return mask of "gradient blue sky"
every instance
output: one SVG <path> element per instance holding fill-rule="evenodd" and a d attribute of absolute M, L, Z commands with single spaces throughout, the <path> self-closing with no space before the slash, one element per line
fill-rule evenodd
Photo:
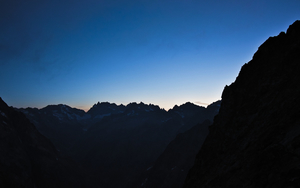
<path fill-rule="evenodd" d="M 295 20 L 300 19 L 300 0 L 294 0 L 236 0 L 213 0 L 209 1 L 197 0 L 42 0 L 0 0 L 0 97 L 11 106 L 20 107 L 43 107 L 49 104 L 57 104 L 61 103 L 86 110 L 99 101 L 105 101 L 126 104 L 130 102 L 140 102 L 156 104 L 166 109 L 189 101 L 195 103 L 210 103 L 220 99 L 223 88 L 234 81 L 242 65 L 250 60 L 257 49 L 269 36 L 278 35 L 281 31 L 285 31 Z"/>

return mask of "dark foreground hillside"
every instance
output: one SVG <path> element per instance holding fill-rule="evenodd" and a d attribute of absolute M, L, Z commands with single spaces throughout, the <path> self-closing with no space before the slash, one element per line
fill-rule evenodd
<path fill-rule="evenodd" d="M 189 173 L 184 186 L 185 188 L 206 187 L 300 187 L 300 67 L 300 21 L 297 21 L 289 27 L 286 33 L 281 33 L 275 37 L 270 37 L 265 43 L 261 45 L 251 61 L 243 66 L 238 77 L 234 83 L 224 89 L 222 96 L 222 103 L 219 114 L 215 119 L 209 134 L 196 158 L 195 164 Z"/>
<path fill-rule="evenodd" d="M 31 188 L 35 187 L 40 188 L 55 187 L 59 187 L 63 188 L 68 187 L 85 187 L 87 186 L 84 175 L 80 168 L 72 161 L 62 158 L 57 152 L 52 143 L 38 132 L 32 123 L 28 120 L 24 114 L 15 110 L 11 107 L 8 107 L 5 102 L 4 103 L 0 97 L 0 187 L 18 187 Z"/>

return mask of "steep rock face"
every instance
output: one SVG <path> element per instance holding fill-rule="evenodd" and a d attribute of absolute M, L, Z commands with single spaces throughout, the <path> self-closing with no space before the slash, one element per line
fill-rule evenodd
<path fill-rule="evenodd" d="M 0 98 L 0 187 L 81 187 L 85 186 L 84 176 L 76 166 L 76 164 L 60 157 L 56 150 L 50 141 L 40 134 L 25 116 L 22 112 L 18 112 L 11 107 L 8 107 L 4 101 Z"/>
<path fill-rule="evenodd" d="M 275 37 L 270 37 L 266 42 L 261 45 L 251 61 L 243 66 L 235 82 L 225 88 L 222 95 L 222 103 L 219 114 L 215 119 L 208 136 L 196 158 L 195 164 L 189 173 L 184 186 L 185 188 L 200 187 L 300 187 L 300 115 L 299 117 L 300 95 L 300 21 L 297 21 L 290 26 L 286 33 L 281 33 Z"/>

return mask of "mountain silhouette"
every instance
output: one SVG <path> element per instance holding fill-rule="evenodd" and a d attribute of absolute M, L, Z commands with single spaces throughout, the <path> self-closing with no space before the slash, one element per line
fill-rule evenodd
<path fill-rule="evenodd" d="M 295 21 L 288 29 L 286 33 L 282 32 L 277 36 L 271 37 L 262 44 L 254 55 L 252 60 L 243 66 L 235 82 L 225 88 L 222 95 L 222 104 L 218 115 L 215 117 L 214 122 L 209 128 L 209 133 L 202 147 L 195 160 L 195 164 L 190 171 L 185 182 L 184 188 L 206 187 L 300 187 L 300 118 L 299 114 L 300 98 L 300 21 Z"/>

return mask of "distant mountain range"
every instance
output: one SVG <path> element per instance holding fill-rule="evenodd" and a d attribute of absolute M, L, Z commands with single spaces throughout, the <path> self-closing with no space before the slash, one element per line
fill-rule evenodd
<path fill-rule="evenodd" d="M 107 102 L 97 103 L 87 112 L 61 104 L 57 105 L 50 105 L 40 109 L 33 108 L 19 109 L 15 109 L 24 113 L 30 121 L 34 123 L 37 129 L 45 136 L 51 140 L 60 152 L 62 156 L 70 156 L 91 172 L 91 176 L 94 177 L 94 185 L 100 185 L 104 187 L 130 187 L 138 181 L 142 172 L 154 165 L 155 161 L 163 152 L 169 143 L 179 134 L 185 132 L 198 124 L 207 120 L 212 121 L 214 117 L 218 112 L 221 102 L 219 101 L 208 106 L 207 108 L 196 105 L 189 102 L 179 106 L 174 106 L 174 108 L 167 111 L 151 104 L 149 105 L 142 103 L 131 103 L 125 106 Z M 207 133 L 200 137 L 204 139 Z M 209 124 L 205 124 L 206 129 Z"/>

